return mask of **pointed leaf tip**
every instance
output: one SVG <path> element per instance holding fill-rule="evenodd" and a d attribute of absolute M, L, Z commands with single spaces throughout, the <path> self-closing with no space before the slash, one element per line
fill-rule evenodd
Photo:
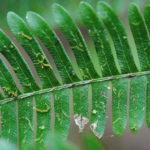
<path fill-rule="evenodd" d="M 111 11 L 113 11 L 111 6 L 108 4 L 104 2 L 98 2 L 97 8 L 98 12 L 98 15 L 103 19 L 107 18 L 108 17 L 108 13 Z"/>
<path fill-rule="evenodd" d="M 136 3 L 132 2 L 128 5 L 131 6 L 138 6 Z"/>
<path fill-rule="evenodd" d="M 80 12 L 82 16 L 82 13 L 86 13 L 88 11 L 85 9 L 90 8 L 91 8 L 91 5 L 89 3 L 85 2 L 82 1 L 82 3 L 81 1 L 79 6 Z"/>
<path fill-rule="evenodd" d="M 7 21 L 10 20 L 12 20 L 12 17 L 19 17 L 19 15 L 12 11 L 11 11 L 7 13 Z"/>
<path fill-rule="evenodd" d="M 81 1 L 79 6 L 82 5 L 86 5 L 84 6 L 90 5 L 88 2 Z"/>
<path fill-rule="evenodd" d="M 34 15 L 38 14 L 32 11 L 28 11 L 26 14 L 26 16 Z"/>
<path fill-rule="evenodd" d="M 14 15 L 16 13 L 12 11 L 9 11 L 7 14 L 7 16 Z"/>
<path fill-rule="evenodd" d="M 54 13 L 55 10 L 64 9 L 62 6 L 57 3 L 54 3 L 52 6 L 52 10 Z"/>
<path fill-rule="evenodd" d="M 68 9 L 66 9 L 62 6 L 57 3 L 54 3 L 52 6 L 52 12 L 56 18 L 57 17 L 59 16 L 60 17 L 64 15 L 66 16 L 66 15 L 70 16 L 69 12 L 66 10 Z M 60 14 L 61 14 L 61 15 L 60 16 Z"/>
<path fill-rule="evenodd" d="M 12 16 L 17 15 L 13 12 L 11 11 L 7 13 L 7 21 L 11 19 Z"/>
<path fill-rule="evenodd" d="M 19 26 L 17 22 L 19 19 L 19 21 L 23 19 L 19 16 L 19 15 L 14 12 L 8 12 L 7 17 L 7 22 L 9 27 L 11 28 L 11 26 Z"/>
<path fill-rule="evenodd" d="M 100 6 L 104 8 L 111 8 L 112 10 L 112 7 L 107 3 L 103 1 L 99 1 L 98 4 L 98 6 Z"/>
<path fill-rule="evenodd" d="M 38 16 L 39 18 L 40 16 L 40 15 L 32 11 L 28 11 L 26 15 L 26 19 L 28 23 L 29 22 L 31 21 L 31 23 L 33 19 L 36 19 L 34 18 Z"/>
<path fill-rule="evenodd" d="M 65 8 L 60 5 L 56 3 L 52 5 L 52 12 L 54 16 L 55 21 L 58 22 L 62 21 L 63 16 L 64 18 L 64 13 L 67 14 L 68 14 L 68 13 Z"/>
<path fill-rule="evenodd" d="M 133 9 L 138 9 L 138 5 L 137 4 L 132 2 L 133 3 L 130 3 L 129 7 L 129 11 Z"/>
<path fill-rule="evenodd" d="M 91 5 L 87 2 L 81 1 L 79 6 L 80 10 L 80 11 L 87 8 L 91 8 Z"/>

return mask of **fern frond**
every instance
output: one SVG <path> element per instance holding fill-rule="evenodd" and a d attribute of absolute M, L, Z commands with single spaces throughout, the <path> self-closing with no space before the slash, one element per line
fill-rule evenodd
<path fill-rule="evenodd" d="M 53 131 L 60 133 L 64 139 L 68 136 L 71 117 L 71 108 L 73 107 L 74 121 L 79 128 L 79 132 L 83 131 L 85 124 L 90 123 L 91 130 L 101 139 L 105 131 L 106 117 L 106 108 L 108 100 L 108 93 L 112 92 L 112 128 L 115 135 L 119 136 L 123 135 L 127 122 L 127 115 L 129 111 L 129 126 L 132 133 L 137 133 L 143 123 L 146 111 L 147 126 L 150 127 L 150 67 L 149 63 L 150 59 L 149 50 L 150 41 L 149 36 L 150 16 L 150 6 L 145 6 L 143 19 L 136 5 L 131 4 L 129 8 L 129 23 L 136 46 L 138 58 L 135 57 L 132 50 L 124 27 L 119 18 L 108 4 L 100 1 L 97 6 L 97 14 L 94 10 L 88 3 L 81 2 L 79 9 L 82 21 L 88 30 L 89 35 L 93 41 L 96 52 L 96 58 L 91 55 L 91 51 L 88 48 L 82 34 L 70 15 L 63 7 L 57 4 L 53 5 L 53 12 L 55 20 L 58 26 L 67 40 L 75 57 L 79 73 L 75 69 L 72 59 L 68 56 L 62 43 L 56 33 L 51 29 L 43 18 L 34 12 L 28 12 L 26 18 L 27 24 L 23 19 L 13 12 L 9 12 L 7 18 L 8 24 L 12 33 L 26 52 L 34 65 L 42 85 L 38 84 L 28 63 L 19 49 L 6 34 L 4 31 L 0 30 L 0 54 L 3 55 L 10 65 L 22 86 L 23 91 L 19 89 L 7 64 L 3 57 L 0 57 L 0 87 L 4 90 L 0 94 L 0 132 L 1 136 L 9 140 L 15 144 L 22 150 L 24 145 L 35 145 L 35 149 L 45 149 L 46 145 L 45 141 L 47 134 Z M 44 45 L 52 57 L 63 82 L 58 80 L 56 73 L 41 46 L 41 42 Z M 95 68 L 94 59 L 99 59 L 98 68 Z M 90 98 L 92 98 L 92 111 L 89 113 Z M 137 67 L 137 60 L 139 59 L 140 67 Z M 111 48 L 113 43 L 115 49 Z M 129 109 L 128 106 L 128 99 L 129 101 Z M 73 101 L 73 106 L 71 104 Z"/>

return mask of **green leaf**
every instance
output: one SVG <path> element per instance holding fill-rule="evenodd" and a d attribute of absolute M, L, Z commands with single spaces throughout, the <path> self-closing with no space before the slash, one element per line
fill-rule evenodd
<path fill-rule="evenodd" d="M 98 57 L 100 66 L 102 71 L 102 75 L 105 76 L 114 75 L 119 74 L 117 67 L 114 60 L 110 45 L 107 39 L 106 34 L 105 28 L 103 27 L 101 21 L 100 23 L 99 19 L 95 13 L 93 9 L 88 3 L 82 2 L 81 1 L 80 8 L 80 12 L 82 20 L 84 24 L 87 28 L 90 35 L 95 45 L 96 50 Z"/>
<path fill-rule="evenodd" d="M 89 118 L 88 107 L 88 93 L 89 89 L 88 91 L 89 86 L 87 85 L 83 86 L 80 86 L 73 88 L 73 98 L 74 114 L 74 119 L 76 124 L 79 128 L 79 132 L 83 132 L 81 131 L 85 128 L 84 127 L 89 121 L 88 116 Z"/>
<path fill-rule="evenodd" d="M 145 23 L 147 27 L 148 32 L 150 33 L 150 27 L 149 29 L 150 25 L 150 15 L 149 17 L 150 11 L 150 5 L 148 5 L 144 7 L 144 15 Z"/>
<path fill-rule="evenodd" d="M 50 29 L 48 25 L 42 17 L 37 14 L 33 12 L 28 12 L 26 17 L 29 25 L 32 30 L 35 34 L 44 44 L 53 57 L 56 65 L 62 78 L 64 84 L 65 83 L 70 83 L 74 82 L 79 81 L 79 79 L 76 74 L 65 51 L 63 46 L 55 33 Z"/>
<path fill-rule="evenodd" d="M 143 76 L 139 77 L 135 77 L 131 79 L 130 92 L 130 100 L 129 117 L 129 126 L 132 133 L 136 133 L 142 125 L 144 120 L 145 107 L 146 103 L 146 88 L 147 80 L 146 76 Z"/>
<path fill-rule="evenodd" d="M 70 116 L 69 106 L 70 94 L 69 89 L 62 89 L 64 90 L 55 91 L 54 94 L 54 101 L 55 117 L 55 129 L 56 133 L 59 133 L 63 138 L 67 138 L 69 132 Z"/>
<path fill-rule="evenodd" d="M 26 25 L 22 18 L 19 17 L 19 16 L 12 12 L 9 12 L 7 16 L 7 18 L 8 24 L 12 32 L 17 39 L 30 57 L 31 59 L 32 57 L 32 61 L 37 71 L 42 83 L 43 87 L 44 88 L 53 87 L 59 85 L 59 83 L 54 74 L 52 70 L 52 68 L 47 59 L 44 53 L 39 45 L 39 44 L 35 38 L 34 38 L 29 30 Z"/>
<path fill-rule="evenodd" d="M 77 63 L 79 67 L 81 75 L 83 79 L 88 79 L 97 78 L 98 76 L 98 75 L 95 70 L 90 58 L 89 54 L 88 54 L 89 52 L 86 45 L 81 33 L 78 28 L 74 23 L 71 17 L 68 13 L 64 8 L 57 4 L 56 4 L 54 5 L 53 6 L 53 12 L 55 20 L 58 26 L 61 30 L 65 36 L 69 43 L 74 54 L 76 58 Z"/>
<path fill-rule="evenodd" d="M 128 90 L 128 79 L 124 78 L 124 79 L 113 80 L 112 83 L 112 129 L 114 133 L 116 136 L 120 136 L 124 134 L 123 133 L 126 127 L 127 121 L 127 106 Z"/>
<path fill-rule="evenodd" d="M 108 99 L 108 91 L 110 87 L 109 88 L 109 84 L 106 80 L 106 82 L 102 82 L 94 83 L 92 85 L 92 108 L 91 121 L 90 119 L 91 126 L 90 126 L 94 133 L 98 138 L 101 138 L 103 135 L 105 130 L 106 120 L 106 107 Z"/>
<path fill-rule="evenodd" d="M 11 103 L 7 103 L 1 106 L 1 127 L 2 125 L 1 137 L 5 138 L 6 139 L 12 143 L 15 144 L 17 144 L 17 137 L 18 139 L 17 134 L 17 114 L 16 109 L 17 111 L 16 107 L 17 109 L 17 102 L 9 102 Z"/>
<path fill-rule="evenodd" d="M 150 76 L 147 76 L 147 89 L 146 94 L 147 92 L 146 97 L 146 120 L 148 128 L 150 128 Z M 148 5 L 144 7 L 144 13 L 145 25 L 146 23 L 148 33 L 150 33 L 150 22 L 149 18 L 150 10 L 150 6 Z M 148 50 L 147 48 L 147 52 L 148 54 Z M 149 40 L 146 41 L 149 42 Z M 146 44 L 145 45 L 146 47 Z M 149 66 L 149 63 L 148 64 Z"/>
<path fill-rule="evenodd" d="M 25 93 L 26 92 L 37 90 L 39 89 L 28 66 L 26 62 L 25 64 L 25 61 L 21 55 L 18 49 L 14 44 L 5 34 L 1 29 L 0 32 L 0 53 L 4 55 L 6 59 L 7 59 L 13 68 L 13 69 L 15 72 L 23 87 Z"/>
<path fill-rule="evenodd" d="M 142 17 L 138 9 L 138 8 L 135 4 L 131 4 L 129 8 L 129 22 L 131 30 L 133 35 L 137 50 L 139 61 L 140 59 L 140 66 L 142 71 L 149 70 L 150 66 L 149 68 L 150 59 L 149 54 L 150 56 L 149 47 L 150 49 L 150 44 L 148 35 L 147 30 Z"/>
<path fill-rule="evenodd" d="M 45 146 L 46 142 L 45 144 L 46 137 L 51 131 L 51 113 L 52 109 L 51 104 L 51 97 L 50 93 L 46 93 L 39 95 L 35 96 L 35 107 L 33 108 L 36 112 L 36 124 L 37 122 L 36 129 L 36 138 L 35 140 L 36 144 L 35 148 L 41 150 L 46 149 L 46 144 Z"/>
<path fill-rule="evenodd" d="M 147 83 L 146 96 L 146 122 L 149 129 L 150 127 L 150 77 L 148 74 L 147 79 Z"/>
<path fill-rule="evenodd" d="M 17 87 L 7 67 L 5 63 L 0 59 L 0 68 L 1 66 L 0 75 L 0 84 L 6 96 L 11 97 L 17 97 L 20 92 Z"/>
<path fill-rule="evenodd" d="M 33 145 L 34 138 L 34 134 L 33 131 L 34 133 L 33 116 L 33 97 L 31 97 L 27 98 L 24 102 L 24 100 L 18 102 L 18 126 L 19 140 L 20 148 L 21 150 L 25 150 L 25 145 Z"/>
<path fill-rule="evenodd" d="M 114 44 L 116 53 L 120 68 L 122 73 L 125 73 L 136 72 L 137 70 L 134 60 L 132 55 L 130 45 L 129 47 L 128 39 L 123 26 L 117 15 L 114 12 L 107 3 L 103 2 L 99 2 L 97 7 L 98 9 L 98 15 L 103 22 L 107 28 L 110 34 Z"/>

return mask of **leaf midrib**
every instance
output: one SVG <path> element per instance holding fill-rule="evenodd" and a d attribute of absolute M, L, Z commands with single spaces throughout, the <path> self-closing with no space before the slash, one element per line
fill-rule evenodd
<path fill-rule="evenodd" d="M 6 98 L 0 101 L 0 105 L 7 103 L 12 101 L 23 100 L 28 97 L 34 96 L 46 93 L 52 92 L 57 90 L 61 90 L 67 88 L 73 88 L 75 87 L 84 85 L 98 82 L 108 81 L 124 78 L 131 78 L 139 76 L 150 75 L 150 71 L 143 71 L 145 72 L 141 72 L 131 73 L 119 75 L 106 77 L 94 79 L 81 81 L 79 82 L 75 82 L 70 84 L 66 84 L 59 86 L 51 88 L 48 88 L 36 91 L 29 93 L 24 93 L 15 98 Z"/>

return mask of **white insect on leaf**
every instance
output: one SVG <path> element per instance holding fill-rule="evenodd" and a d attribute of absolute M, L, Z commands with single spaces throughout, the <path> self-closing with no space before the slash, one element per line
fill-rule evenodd
<path fill-rule="evenodd" d="M 80 134 L 83 130 L 85 126 L 89 121 L 89 119 L 88 118 L 81 115 L 75 114 L 74 117 L 75 123 L 79 128 L 79 132 Z"/>

